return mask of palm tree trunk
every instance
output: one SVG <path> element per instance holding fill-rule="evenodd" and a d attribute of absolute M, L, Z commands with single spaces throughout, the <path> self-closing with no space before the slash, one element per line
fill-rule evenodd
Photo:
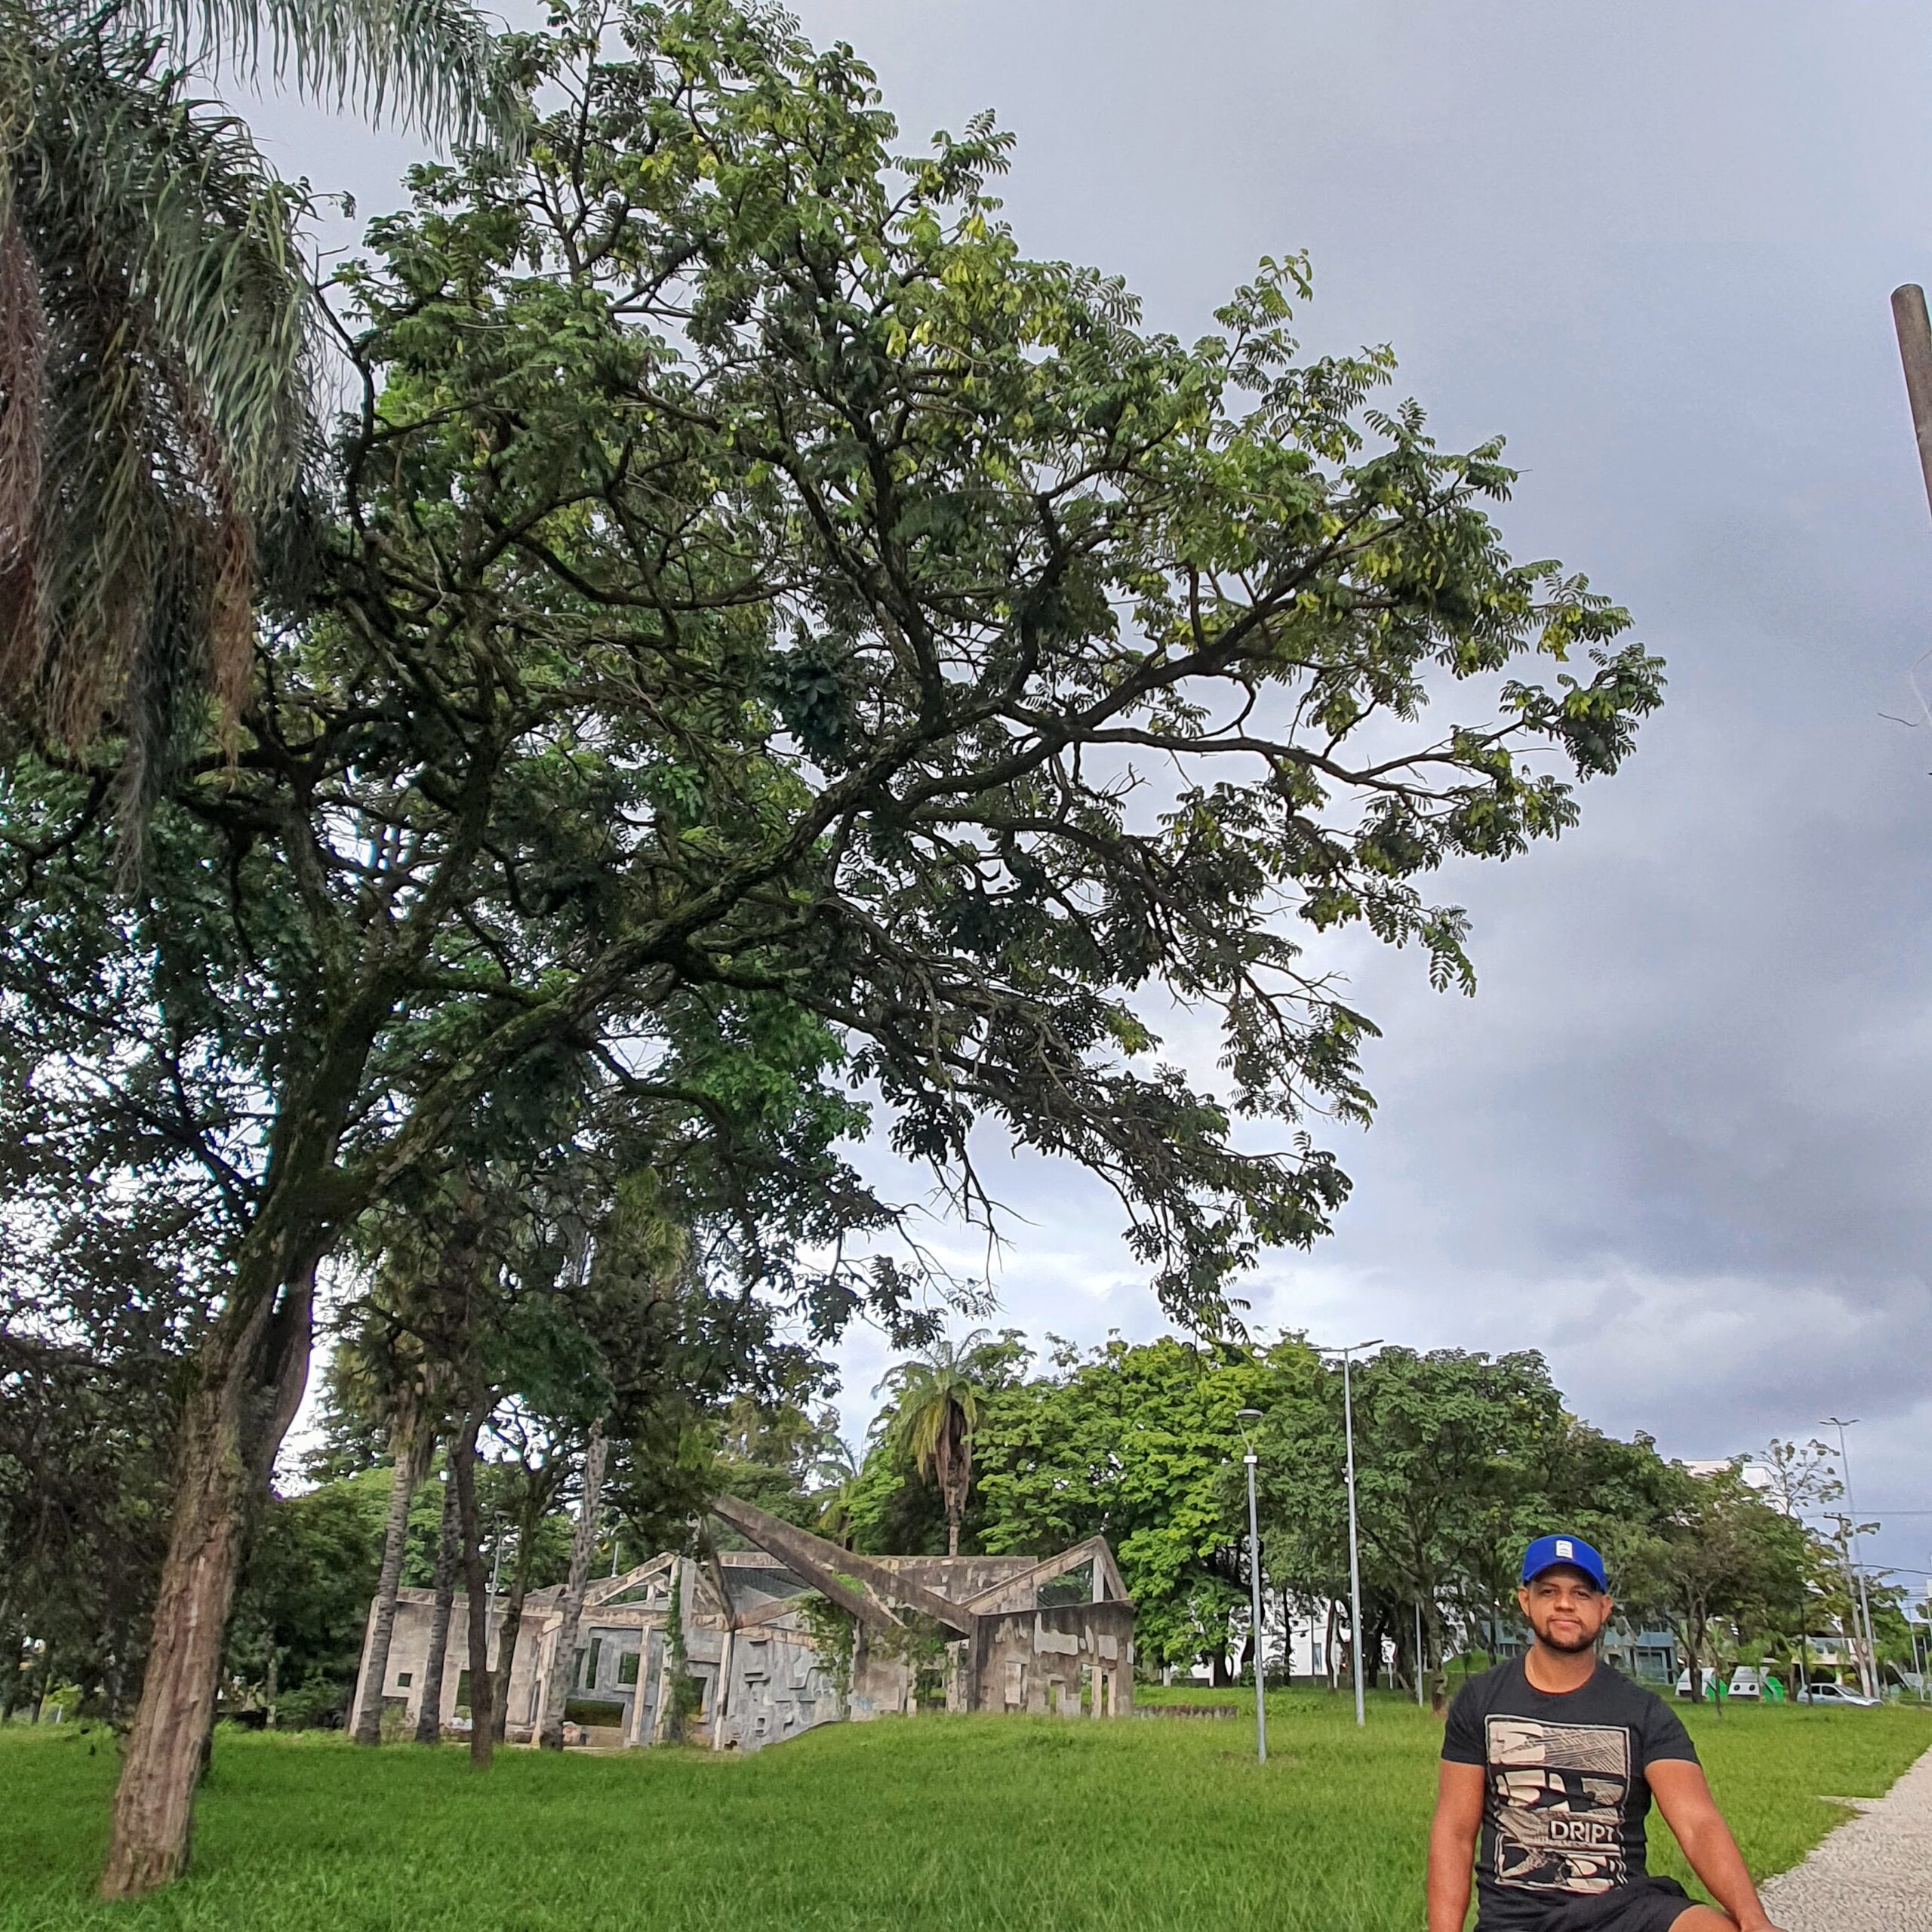
<path fill-rule="evenodd" d="M 401 1575 L 406 1550 L 411 1503 L 423 1473 L 420 1441 L 422 1433 L 411 1417 L 398 1420 L 392 1432 L 392 1483 L 385 1527 L 385 1540 L 360 1702 L 353 1737 L 356 1744 L 374 1746 L 380 1742 L 383 1706 Z"/>
<path fill-rule="evenodd" d="M 459 1543 L 457 1512 L 453 1483 L 445 1482 L 434 1580 L 435 1595 L 423 1694 L 420 1698 L 414 1741 L 420 1744 L 436 1744 L 441 1738 L 442 1688 L 447 1669 L 448 1631 L 452 1616 Z"/>
<path fill-rule="evenodd" d="M 601 1491 L 608 1447 L 601 1422 L 592 1428 L 586 1451 L 583 1493 L 574 1537 L 569 1573 L 561 1606 L 561 1617 L 545 1681 L 537 1743 L 542 1749 L 562 1749 L 564 1714 L 574 1672 L 575 1647 L 601 1506 Z"/>
<path fill-rule="evenodd" d="M 488 1636 L 489 1592 L 480 1546 L 480 1524 L 475 1490 L 475 1444 L 485 1414 L 480 1404 L 466 1418 L 451 1457 L 460 1528 L 461 1558 L 466 1598 L 466 1632 L 469 1679 L 470 1755 L 472 1766 L 485 1770 L 491 1762 L 495 1736 Z"/>
<path fill-rule="evenodd" d="M 212 1731 L 223 1650 L 251 1503 L 263 1486 L 306 1384 L 312 1331 L 314 1264 L 311 1260 L 286 1281 L 269 1280 L 283 1251 L 266 1244 L 238 1272 L 226 1315 L 205 1343 L 195 1386 L 183 1416 L 174 1507 L 140 1700 L 115 1791 L 110 1845 L 100 1891 L 109 1900 L 138 1897 L 178 1877 L 189 1861 L 194 1796 Z"/>

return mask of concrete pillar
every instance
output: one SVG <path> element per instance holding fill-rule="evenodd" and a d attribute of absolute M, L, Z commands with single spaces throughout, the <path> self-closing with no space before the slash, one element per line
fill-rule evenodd
<path fill-rule="evenodd" d="M 730 1674 L 733 1660 L 735 1632 L 728 1626 L 723 1636 L 715 1691 L 713 1700 L 712 1749 L 715 1752 L 724 1748 L 726 1715 L 729 1704 Z"/>
<path fill-rule="evenodd" d="M 357 1682 L 349 1721 L 349 1731 L 352 1737 L 359 1724 L 365 1701 L 372 1694 L 380 1700 L 383 1686 L 371 1684 L 370 1657 L 375 1623 L 375 1603 L 372 1601 L 366 1620 L 364 1642 L 360 1655 Z"/>

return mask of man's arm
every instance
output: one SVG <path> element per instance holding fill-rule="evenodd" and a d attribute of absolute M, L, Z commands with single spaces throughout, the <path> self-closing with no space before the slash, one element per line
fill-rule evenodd
<path fill-rule="evenodd" d="M 1701 1766 L 1688 1760 L 1660 1759 L 1647 1764 L 1644 1772 L 1660 1809 L 1697 1877 L 1743 1932 L 1779 1932 L 1764 1912 L 1737 1844 L 1715 1804 Z"/>
<path fill-rule="evenodd" d="M 1438 1797 L 1429 1837 L 1426 1888 L 1428 1932 L 1463 1932 L 1470 1894 L 1473 1856 L 1481 1817 L 1485 1774 L 1481 1765 L 1445 1761 L 1440 1764 Z"/>

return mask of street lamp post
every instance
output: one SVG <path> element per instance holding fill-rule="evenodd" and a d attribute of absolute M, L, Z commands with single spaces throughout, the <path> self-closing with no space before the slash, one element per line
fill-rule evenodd
<path fill-rule="evenodd" d="M 1352 1402 L 1351 1359 L 1353 1353 L 1380 1346 L 1382 1338 L 1376 1338 L 1344 1347 L 1319 1351 L 1341 1355 L 1344 1382 L 1346 1480 L 1348 1503 L 1351 1599 L 1351 1639 L 1356 1720 L 1358 1727 L 1365 1724 L 1358 1529 Z"/>
<path fill-rule="evenodd" d="M 1265 1708 L 1265 1671 L 1263 1644 L 1261 1547 L 1259 1541 L 1256 1473 L 1258 1460 L 1248 1433 L 1251 1426 L 1263 1419 L 1261 1411 L 1245 1407 L 1236 1413 L 1244 1441 L 1249 1533 L 1249 1564 L 1251 1573 L 1252 1621 L 1251 1647 L 1254 1680 L 1258 1763 L 1266 1764 L 1267 1756 Z"/>
<path fill-rule="evenodd" d="M 1847 1516 L 1847 1553 L 1852 1566 L 1857 1589 L 1854 1611 L 1855 1623 L 1862 1618 L 1863 1659 L 1860 1674 L 1862 1687 L 1867 1696 L 1879 1695 L 1878 1663 L 1863 1566 L 1857 1551 L 1858 1527 L 1850 1471 L 1846 1429 L 1860 1419 L 1841 1420 L 1835 1417 L 1825 1419 L 1826 1423 L 1838 1429 Z"/>

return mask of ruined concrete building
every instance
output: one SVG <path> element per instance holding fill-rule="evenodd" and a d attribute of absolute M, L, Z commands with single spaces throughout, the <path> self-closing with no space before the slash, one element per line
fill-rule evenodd
<path fill-rule="evenodd" d="M 531 1593 L 508 1684 L 506 1737 L 519 1743 L 533 1739 L 549 1675 L 561 1666 L 568 1672 L 567 1742 L 613 1747 L 646 1746 L 677 1734 L 715 1749 L 755 1749 L 829 1721 L 935 1710 L 1117 1717 L 1132 1709 L 1134 1611 L 1108 1544 L 1097 1537 L 1051 1556 L 872 1557 L 850 1552 L 734 1498 L 715 1499 L 712 1513 L 753 1546 L 694 1558 L 666 1555 L 588 1587 L 571 1657 L 556 1655 L 565 1618 L 561 1587 Z M 383 1700 L 411 1726 L 421 1706 L 434 1610 L 432 1592 L 404 1589 L 398 1602 Z M 467 1721 L 466 1602 L 460 1595 L 452 1615 L 440 1700 L 443 1724 L 460 1730 Z M 504 1602 L 491 1600 L 488 1636 L 494 1656 Z M 355 1708 L 371 1690 L 365 1669 Z"/>

